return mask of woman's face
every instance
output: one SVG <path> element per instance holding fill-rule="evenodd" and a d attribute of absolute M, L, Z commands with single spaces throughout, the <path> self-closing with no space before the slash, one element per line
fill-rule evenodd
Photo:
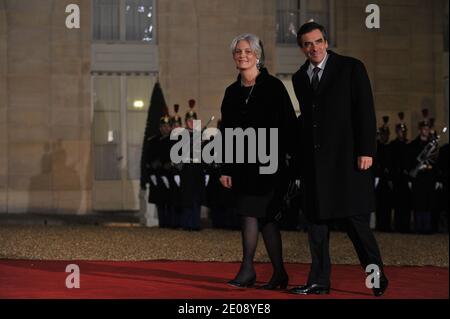
<path fill-rule="evenodd" d="M 246 70 L 254 68 L 256 68 L 257 60 L 256 54 L 253 51 L 250 46 L 249 42 L 245 40 L 242 40 L 237 43 L 233 56 L 234 62 L 235 60 L 236 65 L 239 70 Z"/>

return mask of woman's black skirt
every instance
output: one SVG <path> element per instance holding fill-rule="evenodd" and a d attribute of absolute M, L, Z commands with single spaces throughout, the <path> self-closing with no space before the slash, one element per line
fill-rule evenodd
<path fill-rule="evenodd" d="M 262 195 L 250 195 L 246 194 L 238 195 L 236 199 L 236 211 L 238 215 L 247 217 L 266 218 L 271 214 L 269 211 L 269 206 L 270 208 L 273 201 L 274 193 L 273 191 L 269 193 Z"/>

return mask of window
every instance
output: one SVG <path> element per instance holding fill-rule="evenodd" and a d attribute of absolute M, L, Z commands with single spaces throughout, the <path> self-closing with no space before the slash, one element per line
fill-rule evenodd
<path fill-rule="evenodd" d="M 296 45 L 296 35 L 300 26 L 311 19 L 323 25 L 326 29 L 329 35 L 329 44 L 333 46 L 333 33 L 334 29 L 333 22 L 333 14 L 332 16 L 334 1 L 332 0 L 277 0 L 277 44 L 289 44 Z"/>
<path fill-rule="evenodd" d="M 127 171 L 126 180 L 140 180 L 140 159 L 149 103 L 153 87 L 156 80 L 156 75 L 127 75 L 123 74 L 109 75 L 97 75 L 93 75 L 93 86 L 94 120 L 93 131 L 94 153 L 94 175 L 96 181 L 117 181 L 123 178 L 121 171 Z"/>
<path fill-rule="evenodd" d="M 93 0 L 93 37 L 94 41 L 136 41 L 148 43 L 154 42 L 154 11 L 154 0 Z"/>

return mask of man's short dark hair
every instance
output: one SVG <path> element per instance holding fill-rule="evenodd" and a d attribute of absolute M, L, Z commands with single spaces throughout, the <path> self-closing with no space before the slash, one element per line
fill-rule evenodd
<path fill-rule="evenodd" d="M 300 47 L 302 47 L 302 36 L 305 34 L 317 29 L 321 32 L 325 41 L 328 41 L 328 36 L 325 27 L 315 22 L 307 22 L 301 26 L 297 33 L 297 42 Z"/>

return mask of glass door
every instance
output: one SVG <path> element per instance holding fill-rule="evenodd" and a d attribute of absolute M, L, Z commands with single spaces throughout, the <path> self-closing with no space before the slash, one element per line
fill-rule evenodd
<path fill-rule="evenodd" d="M 148 108 L 152 89 L 157 76 L 149 75 L 130 75 L 120 74 L 118 75 L 94 75 L 92 79 L 93 83 L 93 108 L 94 112 L 93 131 L 93 174 L 94 178 L 93 185 L 93 210 L 122 211 L 127 210 L 139 210 L 139 196 L 140 160 Z"/>

